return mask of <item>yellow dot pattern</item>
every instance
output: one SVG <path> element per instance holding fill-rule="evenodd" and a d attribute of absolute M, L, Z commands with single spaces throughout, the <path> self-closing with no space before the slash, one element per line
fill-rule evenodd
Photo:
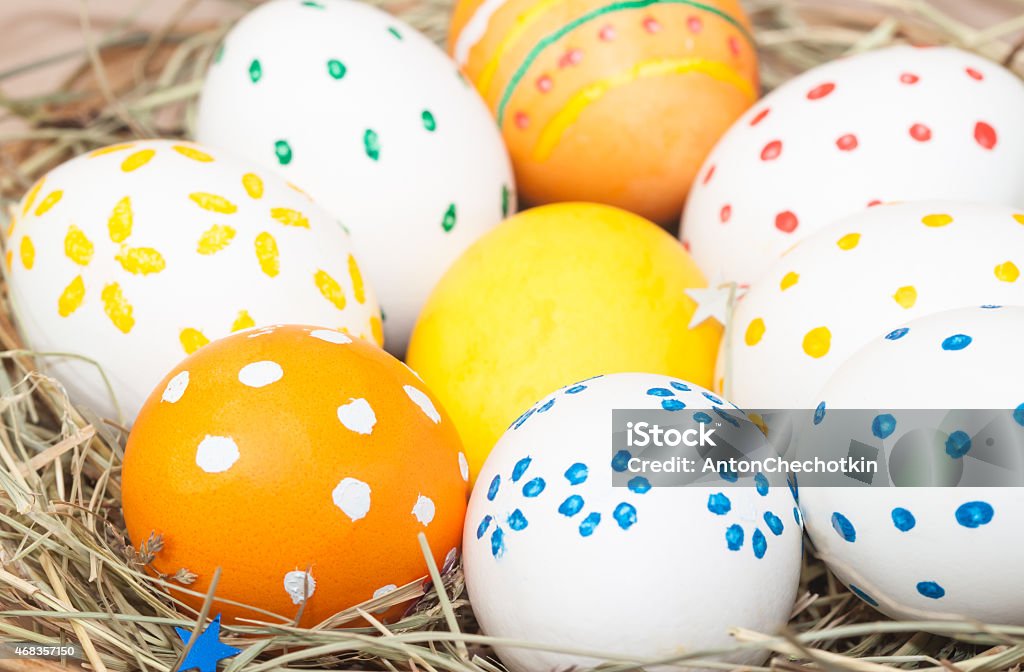
<path fill-rule="evenodd" d="M 63 196 L 63 190 L 56 190 L 49 193 L 39 204 L 35 211 L 35 216 L 42 216 L 60 202 Z"/>
<path fill-rule="evenodd" d="M 136 143 L 121 143 L 97 149 L 91 152 L 88 157 L 93 158 L 128 149 L 134 147 Z"/>
<path fill-rule="evenodd" d="M 121 265 L 124 270 L 137 275 L 146 275 L 160 272 L 167 266 L 163 257 L 156 249 L 147 247 L 129 248 L 125 247 L 114 257 Z"/>
<path fill-rule="evenodd" d="M 861 234 L 857 233 L 849 233 L 840 238 L 837 242 L 839 248 L 846 251 L 854 249 L 860 243 Z"/>
<path fill-rule="evenodd" d="M 175 145 L 171 148 L 176 152 L 187 158 L 200 162 L 210 162 L 215 161 L 213 157 L 207 153 L 200 150 L 194 147 L 186 145 Z"/>
<path fill-rule="evenodd" d="M 257 175 L 253 173 L 246 173 L 242 178 L 242 184 L 247 194 L 254 199 L 259 199 L 262 197 L 264 190 L 263 180 Z"/>
<path fill-rule="evenodd" d="M 1013 217 L 1016 222 L 1020 224 L 1024 225 L 1024 214 L 1014 214 Z"/>
<path fill-rule="evenodd" d="M 279 271 L 279 254 L 276 241 L 272 235 L 266 232 L 262 232 L 255 238 L 255 249 L 257 258 L 262 271 L 270 277 L 274 277 L 278 275 Z"/>
<path fill-rule="evenodd" d="M 794 285 L 799 281 L 799 274 L 791 271 L 786 274 L 782 279 L 780 283 L 780 288 L 783 292 L 788 289 Z"/>
<path fill-rule="evenodd" d="M 197 253 L 204 255 L 210 255 L 222 250 L 229 245 L 237 233 L 232 227 L 224 225 L 214 225 L 201 235 L 197 245 Z"/>
<path fill-rule="evenodd" d="M 186 354 L 191 354 L 209 343 L 209 340 L 203 333 L 196 329 L 189 327 L 182 330 L 179 335 L 179 340 Z"/>
<path fill-rule="evenodd" d="M 126 195 L 116 204 L 108 221 L 108 231 L 111 242 L 120 243 L 127 239 L 131 235 L 133 224 L 133 212 L 130 197 Z"/>
<path fill-rule="evenodd" d="M 765 332 L 765 324 L 762 318 L 754 318 L 749 324 L 746 330 L 744 339 L 746 344 L 749 346 L 755 346 L 760 342 Z"/>
<path fill-rule="evenodd" d="M 365 303 L 365 288 L 362 275 L 354 256 L 350 254 L 348 258 L 348 269 L 353 287 L 353 294 L 356 301 L 361 304 Z"/>
<path fill-rule="evenodd" d="M 130 332 L 134 325 L 133 308 L 124 296 L 120 286 L 117 282 L 106 285 L 103 289 L 101 295 L 105 313 L 117 329 L 126 334 Z"/>
<path fill-rule="evenodd" d="M 308 218 L 298 211 L 293 209 L 280 207 L 271 208 L 271 217 L 275 220 L 284 225 L 289 226 L 305 228 L 309 228 L 309 222 Z"/>
<path fill-rule="evenodd" d="M 81 266 L 86 266 L 91 260 L 94 254 L 95 249 L 93 244 L 84 233 L 81 229 L 74 225 L 70 225 L 66 234 L 64 243 L 65 253 L 68 258 L 75 263 Z"/>
<path fill-rule="evenodd" d="M 312 200 L 308 193 L 298 186 L 291 182 L 287 182 L 287 186 L 296 192 L 300 194 L 309 200 Z"/>
<path fill-rule="evenodd" d="M 4 236 L 8 239 L 12 236 L 15 230 L 17 222 L 17 218 L 12 214 L 8 227 Z"/>
<path fill-rule="evenodd" d="M 246 310 L 240 310 L 232 324 L 231 331 L 235 332 L 253 327 L 255 324 L 254 320 Z"/>
<path fill-rule="evenodd" d="M 214 194 L 202 192 L 196 192 L 189 195 L 189 198 L 201 208 L 208 211 L 223 214 L 234 214 L 237 210 L 237 206 L 229 200 L 221 196 Z"/>
<path fill-rule="evenodd" d="M 996 266 L 994 270 L 996 278 L 1001 281 L 1011 283 L 1016 281 L 1020 277 L 1020 272 L 1017 266 L 1011 261 L 1007 261 Z"/>
<path fill-rule="evenodd" d="M 37 197 L 45 183 L 45 177 L 38 180 L 28 192 L 25 196 L 22 207 L 22 217 L 28 214 L 34 204 Z"/>
<path fill-rule="evenodd" d="M 910 309 L 916 304 L 917 296 L 916 288 L 912 286 L 903 286 L 898 289 L 893 296 L 893 298 L 899 305 L 905 309 Z"/>
<path fill-rule="evenodd" d="M 21 241 L 19 250 L 19 254 L 23 265 L 27 270 L 31 270 L 34 266 L 35 254 L 35 248 L 32 239 L 28 236 L 24 236 Z"/>
<path fill-rule="evenodd" d="M 346 298 L 343 289 L 338 282 L 322 269 L 317 271 L 314 277 L 315 283 L 321 294 L 337 308 L 342 311 L 346 305 Z"/>
<path fill-rule="evenodd" d="M 67 317 L 77 310 L 83 302 L 85 295 L 85 286 L 82 277 L 79 275 L 74 278 L 62 292 L 58 299 L 58 314 L 62 317 Z"/>
<path fill-rule="evenodd" d="M 151 160 L 155 154 L 155 150 L 151 149 L 144 149 L 133 153 L 124 159 L 121 165 L 122 172 L 131 172 L 136 170 L 147 164 Z"/>
<path fill-rule="evenodd" d="M 921 222 L 926 226 L 936 228 L 946 226 L 953 222 L 953 217 L 947 214 L 930 214 L 923 217 Z"/>
<path fill-rule="evenodd" d="M 382 347 L 384 342 L 382 319 L 376 315 L 372 315 L 370 319 L 371 333 L 373 338 L 377 345 Z"/>
<path fill-rule="evenodd" d="M 822 326 L 811 330 L 806 334 L 803 340 L 803 349 L 806 354 L 813 358 L 820 358 L 828 354 L 831 346 L 831 331 L 826 327 Z"/>
<path fill-rule="evenodd" d="M 13 249 L 8 249 L 5 254 L 6 266 L 9 272 L 12 268 L 13 262 Z"/>

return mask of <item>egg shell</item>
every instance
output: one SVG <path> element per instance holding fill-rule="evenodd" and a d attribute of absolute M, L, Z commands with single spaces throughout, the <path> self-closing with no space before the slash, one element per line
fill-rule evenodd
<path fill-rule="evenodd" d="M 551 389 L 603 372 L 653 369 L 709 385 L 722 329 L 710 320 L 693 329 L 687 328 L 696 306 L 683 290 L 705 286 L 700 273 L 676 240 L 651 222 L 616 208 L 593 204 L 557 204 L 529 210 L 512 217 L 473 245 L 448 271 L 431 294 L 413 334 L 407 362 L 422 375 L 452 415 L 465 443 L 473 475 L 504 430 L 528 405 Z"/>
<path fill-rule="evenodd" d="M 793 244 L 839 219 L 876 203 L 943 198 L 1024 206 L 1024 129 L 1017 122 L 1024 114 L 1024 86 L 1016 75 L 987 59 L 953 48 L 920 48 L 897 46 L 855 55 L 818 66 L 780 86 L 753 107 L 729 129 L 707 159 L 689 196 L 680 235 L 713 285 L 725 281 L 746 284 L 756 281 Z"/>
<path fill-rule="evenodd" d="M 630 480 L 631 487 L 612 487 L 612 409 L 659 409 L 664 398 L 647 392 L 662 386 L 689 412 L 716 407 L 702 388 L 660 374 L 622 373 L 588 379 L 547 396 L 503 435 L 486 462 L 471 496 L 463 540 L 465 577 L 474 612 L 484 632 L 492 636 L 647 660 L 731 645 L 730 628 L 741 627 L 772 633 L 785 625 L 794 602 L 800 569 L 802 528 L 794 519 L 794 500 L 787 487 L 771 487 L 760 494 L 749 475 L 747 487 L 661 487 Z M 600 661 L 588 657 L 498 645 L 497 653 L 512 672 L 592 667 Z M 768 654 L 759 650 L 729 656 L 734 663 L 759 664 Z M 782 525 L 777 535 L 764 524 L 770 511 Z M 731 502 L 728 512 L 712 508 L 710 497 Z M 765 543 L 758 556 L 756 539 Z"/>
<path fill-rule="evenodd" d="M 1024 282 L 1018 278 L 1024 264 L 1024 214 L 1003 206 L 934 201 L 873 207 L 847 218 L 804 240 L 775 264 L 737 303 L 718 367 L 718 381 L 724 381 L 724 392 L 747 409 L 814 408 L 816 393 L 844 361 L 872 339 L 885 334 L 904 321 L 933 312 L 970 305 L 997 304 L 1024 304 Z"/>
<path fill-rule="evenodd" d="M 351 231 L 360 261 L 377 292 L 385 315 L 385 345 L 401 357 L 417 314 L 431 287 L 463 249 L 516 208 L 515 188 L 508 156 L 486 107 L 446 54 L 409 25 L 365 3 L 346 0 L 276 0 L 252 10 L 229 32 L 206 78 L 197 111 L 196 138 L 276 171 L 302 187 Z"/>
<path fill-rule="evenodd" d="M 131 422 L 153 387 L 174 364 L 209 341 L 243 328 L 285 321 L 310 321 L 380 341 L 380 315 L 374 293 L 363 277 L 346 232 L 320 208 L 276 176 L 215 151 L 191 143 L 167 140 L 144 140 L 106 147 L 70 160 L 47 173 L 25 195 L 7 239 L 7 262 L 14 313 L 27 346 L 39 352 L 63 354 L 42 358 L 41 363 L 68 388 L 74 400 L 110 418 Z M 98 368 L 104 373 L 113 391 L 113 399 Z"/>
<path fill-rule="evenodd" d="M 450 51 L 494 112 L 512 157 L 521 196 L 532 205 L 576 199 L 619 206 L 661 223 L 675 223 L 698 168 L 722 132 L 756 100 L 758 91 L 757 58 L 747 17 L 736 0 L 626 2 L 603 0 L 461 0 L 456 6 L 450 29 Z"/>
<path fill-rule="evenodd" d="M 424 531 L 439 567 L 458 544 L 465 511 L 468 475 L 457 432 L 437 400 L 409 368 L 375 346 L 332 329 L 291 325 L 243 331 L 208 345 L 176 366 L 152 393 L 141 412 L 127 443 L 122 476 L 123 509 L 130 539 L 137 548 L 156 532 L 165 542 L 151 566 L 169 576 L 184 568 L 198 576 L 188 588 L 205 594 L 217 567 L 222 569 L 213 609 L 231 620 L 258 614 L 225 601 L 230 600 L 292 618 L 304 603 L 302 623 L 312 625 L 342 610 L 427 575 L 417 534 Z M 203 598 L 177 596 L 196 609 Z"/>
<path fill-rule="evenodd" d="M 1024 489 L 1012 487 L 866 487 L 829 488 L 800 488 L 800 504 L 811 540 L 838 577 L 864 599 L 895 619 L 974 619 L 989 623 L 1024 625 L 1024 552 L 1019 533 L 1024 526 Z M 811 441 L 827 436 L 835 409 L 869 407 L 894 416 L 895 431 L 881 442 L 866 423 L 861 436 L 850 437 L 881 450 L 883 460 L 889 460 L 899 439 L 911 432 L 943 426 L 943 437 L 961 431 L 968 440 L 964 453 L 960 442 L 951 454 L 949 439 L 937 458 L 969 471 L 986 429 L 959 423 L 990 421 L 992 411 L 956 414 L 958 409 L 1004 409 L 1009 429 L 996 432 L 1008 459 L 1024 439 L 1024 361 L 1018 355 L 1024 332 L 1024 307 L 970 307 L 937 313 L 913 320 L 864 347 L 833 375 L 819 396 L 825 410 L 818 427 L 810 427 L 806 437 Z M 920 412 L 900 409 L 940 409 L 950 412 L 940 426 L 923 424 Z"/>

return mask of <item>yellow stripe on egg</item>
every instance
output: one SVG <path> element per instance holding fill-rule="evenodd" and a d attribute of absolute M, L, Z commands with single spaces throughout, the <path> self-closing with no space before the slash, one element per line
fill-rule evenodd
<path fill-rule="evenodd" d="M 121 143 L 97 149 L 88 154 L 89 158 L 93 158 L 124 150 L 134 147 L 136 143 Z"/>
<path fill-rule="evenodd" d="M 190 193 L 189 197 L 196 205 L 205 210 L 221 214 L 234 214 L 237 210 L 237 206 L 229 200 L 219 195 L 203 192 Z"/>
<path fill-rule="evenodd" d="M 314 279 L 315 283 L 323 297 L 330 301 L 334 306 L 340 310 L 344 309 L 347 303 L 344 291 L 340 284 L 325 271 L 321 269 L 316 272 Z"/>
<path fill-rule="evenodd" d="M 63 190 L 55 190 L 47 195 L 37 207 L 34 214 L 38 217 L 43 215 L 55 206 L 62 198 L 63 194 Z"/>
<path fill-rule="evenodd" d="M 200 162 L 211 162 L 215 159 L 210 155 L 194 147 L 186 145 L 174 145 L 172 149 L 183 156 L 190 159 Z"/>
<path fill-rule="evenodd" d="M 34 243 L 29 236 L 24 236 L 21 241 L 19 252 L 22 263 L 26 270 L 30 270 L 34 267 L 35 251 Z"/>
<path fill-rule="evenodd" d="M 573 95 L 542 129 L 533 151 L 533 159 L 543 161 L 549 157 L 569 127 L 576 122 L 585 109 L 613 90 L 645 78 L 698 73 L 733 86 L 752 102 L 756 100 L 757 94 L 752 84 L 732 67 L 722 62 L 701 58 L 659 58 L 641 62 L 598 81 L 588 85 Z"/>
<path fill-rule="evenodd" d="M 309 228 L 309 222 L 308 218 L 298 211 L 293 209 L 281 207 L 271 208 L 271 217 L 283 225 L 304 228 Z"/>
<path fill-rule="evenodd" d="M 22 216 L 27 215 L 34 203 L 45 182 L 46 177 L 41 177 L 34 185 L 25 196 L 22 211 Z"/>
<path fill-rule="evenodd" d="M 121 167 L 122 171 L 127 172 L 131 172 L 145 165 L 152 159 L 156 152 L 152 149 L 144 149 L 133 153 L 123 160 Z"/>
<path fill-rule="evenodd" d="M 477 89 L 485 96 L 505 55 L 523 36 L 531 26 L 545 13 L 564 0 L 542 0 L 535 4 L 527 11 L 517 17 L 515 23 L 510 27 L 489 58 L 476 82 Z"/>
<path fill-rule="evenodd" d="M 348 258 L 348 268 L 353 287 L 354 296 L 356 301 L 361 304 L 365 303 L 365 289 L 362 275 L 354 256 L 350 254 Z"/>

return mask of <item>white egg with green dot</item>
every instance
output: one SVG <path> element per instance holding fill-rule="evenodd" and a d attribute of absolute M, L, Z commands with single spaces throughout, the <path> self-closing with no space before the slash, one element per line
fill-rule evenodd
<path fill-rule="evenodd" d="M 987 305 L 935 313 L 896 327 L 859 351 L 834 374 L 821 392 L 817 408 L 800 440 L 821 441 L 855 440 L 879 451 L 885 473 L 873 481 L 882 487 L 804 487 L 799 490 L 800 506 L 813 546 L 841 581 L 863 600 L 896 619 L 974 619 L 988 623 L 1024 625 L 1024 543 L 1019 532 L 1024 528 L 1024 487 L 952 487 L 957 483 L 983 483 L 966 479 L 980 470 L 993 474 L 990 457 L 996 455 L 1020 476 L 1020 447 L 1024 441 L 1024 360 L 1019 355 L 1024 336 L 1024 307 Z M 939 477 L 948 487 L 884 487 L 900 480 L 893 457 L 901 451 L 914 453 L 914 481 Z M 879 409 L 866 412 L 862 432 L 852 437 L 829 426 L 844 421 L 842 409 Z M 928 421 L 919 409 L 944 411 Z M 927 431 L 928 441 L 915 440 Z"/>
<path fill-rule="evenodd" d="M 937 311 L 987 303 L 1024 304 L 1024 212 L 1004 206 L 944 201 L 921 201 L 877 206 L 840 220 L 800 242 L 764 274 L 737 303 L 719 355 L 716 379 L 722 392 L 745 409 L 812 409 L 819 400 L 813 397 L 844 361 L 873 339 L 887 333 L 901 323 Z"/>
<path fill-rule="evenodd" d="M 625 486 L 613 487 L 613 472 L 628 469 L 628 455 L 613 452 L 612 409 L 661 409 L 707 418 L 697 423 L 736 417 L 743 412 L 702 388 L 661 374 L 621 373 L 588 379 L 561 389 L 524 412 L 501 437 L 482 468 L 470 500 L 463 540 L 464 572 L 473 610 L 484 632 L 493 636 L 644 661 L 731 645 L 730 628 L 743 627 L 774 633 L 787 622 L 795 597 L 801 561 L 801 528 L 789 488 L 735 475 L 711 486 L 666 487 L 636 475 Z M 495 649 L 512 672 L 593 667 L 599 659 L 570 653 L 501 646 Z M 749 651 L 729 657 L 732 662 L 758 664 L 768 654 Z M 764 442 L 758 430 L 748 423 L 746 427 Z"/>
<path fill-rule="evenodd" d="M 359 259 L 380 300 L 384 315 L 385 347 L 394 354 L 403 354 L 413 325 L 430 290 L 454 259 L 481 235 L 515 210 L 515 190 L 509 159 L 491 115 L 473 87 L 464 82 L 455 63 L 423 35 L 401 21 L 365 3 L 348 0 L 274 0 L 254 9 L 229 32 L 209 71 L 198 106 L 196 134 L 203 142 L 235 153 L 277 171 L 309 193 L 352 234 Z"/>

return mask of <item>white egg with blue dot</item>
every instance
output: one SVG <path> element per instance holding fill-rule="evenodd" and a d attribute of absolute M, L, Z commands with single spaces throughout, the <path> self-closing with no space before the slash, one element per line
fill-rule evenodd
<path fill-rule="evenodd" d="M 792 494 L 785 485 L 771 486 L 764 476 L 728 474 L 712 485 L 667 487 L 639 474 L 615 488 L 612 475 L 629 469 L 630 453 L 613 450 L 612 409 L 662 409 L 721 426 L 743 412 L 701 387 L 659 374 L 619 373 L 585 380 L 557 391 L 522 414 L 499 440 L 481 470 L 469 504 L 463 543 L 465 578 L 474 612 L 483 631 L 492 636 L 639 660 L 661 659 L 731 645 L 731 628 L 742 627 L 772 634 L 786 624 L 793 606 L 800 572 L 802 527 Z M 601 660 L 579 654 L 498 645 L 497 653 L 512 672 L 592 667 Z M 768 654 L 750 650 L 730 657 L 731 662 L 757 664 Z M 743 425 L 764 441 L 752 423 Z"/>
<path fill-rule="evenodd" d="M 842 409 L 880 409 L 863 412 L 862 430 L 851 438 L 880 450 L 887 483 L 978 484 L 954 487 L 806 487 L 799 489 L 800 506 L 814 549 L 852 593 L 891 617 L 902 619 L 974 619 L 988 623 L 1024 625 L 1024 487 L 982 487 L 978 474 L 990 479 L 996 473 L 985 454 L 1010 460 L 1003 472 L 1014 468 L 1019 481 L 1020 446 L 1024 444 L 1024 361 L 1018 353 L 1024 338 L 1024 307 L 986 305 L 935 313 L 909 322 L 874 340 L 840 367 L 821 392 L 816 411 L 801 439 L 839 441 L 842 433 L 830 432 L 829 423 L 843 421 Z M 893 456 L 909 449 L 917 461 L 900 475 Z"/>

